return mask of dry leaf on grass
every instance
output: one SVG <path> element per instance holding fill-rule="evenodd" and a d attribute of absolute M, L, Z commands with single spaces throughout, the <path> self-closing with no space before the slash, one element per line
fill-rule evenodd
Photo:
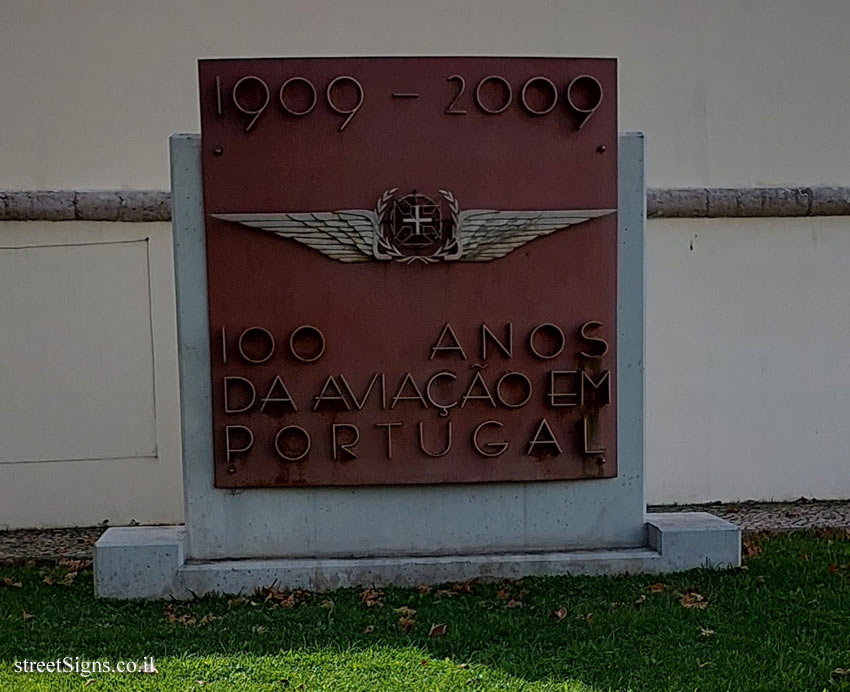
<path fill-rule="evenodd" d="M 22 583 L 13 581 L 13 579 L 9 577 L 2 578 L 2 584 L 8 587 L 18 588 L 22 588 Z"/>
<path fill-rule="evenodd" d="M 705 609 L 709 603 L 702 595 L 694 591 L 689 591 L 682 595 L 679 601 L 682 606 L 693 609 Z"/>
<path fill-rule="evenodd" d="M 423 595 L 430 593 L 432 589 L 432 587 L 428 585 L 421 585 L 417 587 L 418 592 Z"/>
<path fill-rule="evenodd" d="M 497 593 L 496 595 L 496 599 L 501 600 L 508 600 L 510 599 L 510 595 L 508 591 L 504 589 L 500 589 Z"/>
<path fill-rule="evenodd" d="M 398 622 L 400 626 L 404 631 L 409 632 L 415 625 L 416 610 L 412 609 L 407 606 L 402 606 L 395 611 L 401 615 Z"/>
<path fill-rule="evenodd" d="M 549 615 L 549 619 L 556 621 L 561 621 L 565 619 L 568 613 L 566 608 L 562 607 L 551 611 Z"/>
<path fill-rule="evenodd" d="M 511 599 L 506 604 L 506 608 L 508 608 L 513 609 L 522 607 L 523 603 L 519 600 Z"/>
<path fill-rule="evenodd" d="M 369 625 L 364 629 L 363 633 L 366 634 L 370 634 L 374 632 L 374 627 L 373 625 Z"/>
<path fill-rule="evenodd" d="M 330 599 L 326 599 L 321 602 L 321 607 L 327 609 L 333 609 L 335 605 L 333 600 Z"/>
<path fill-rule="evenodd" d="M 368 607 L 383 607 L 385 595 L 382 591 L 371 589 L 365 589 L 360 593 L 361 601 Z"/>
<path fill-rule="evenodd" d="M 474 581 L 470 581 L 466 582 L 461 582 L 455 583 L 451 585 L 451 590 L 457 593 L 472 593 Z"/>
<path fill-rule="evenodd" d="M 649 591 L 655 593 L 660 593 L 665 591 L 667 587 L 665 583 L 657 582 L 652 584 L 648 587 Z"/>
<path fill-rule="evenodd" d="M 25 621 L 31 620 L 34 616 L 30 613 L 26 611 L 22 611 L 22 619 Z"/>
<path fill-rule="evenodd" d="M 754 557 L 762 554 L 763 548 L 759 540 L 754 537 L 745 537 L 742 542 L 742 553 L 743 557 L 748 558 Z"/>
<path fill-rule="evenodd" d="M 181 624 L 185 626 L 193 626 L 196 622 L 196 618 L 189 614 L 178 614 L 174 605 L 169 604 L 164 607 L 164 612 L 169 623 L 177 624 Z"/>
<path fill-rule="evenodd" d="M 700 627 L 700 632 L 701 636 L 705 637 L 709 637 L 715 635 L 715 631 L 711 629 L 705 628 Z"/>
<path fill-rule="evenodd" d="M 430 629 L 428 636 L 433 638 L 440 637 L 445 637 L 447 633 L 447 624 L 433 624 Z"/>
<path fill-rule="evenodd" d="M 67 559 L 63 559 L 58 562 L 58 565 L 67 569 L 73 572 L 78 572 L 92 565 L 92 560 Z"/>
<path fill-rule="evenodd" d="M 271 603 L 272 607 L 280 607 L 290 609 L 294 607 L 298 601 L 304 601 L 309 597 L 310 593 L 302 590 L 296 590 L 290 593 L 273 587 L 260 590 L 265 602 Z"/>
<path fill-rule="evenodd" d="M 837 668 L 832 671 L 831 675 L 835 677 L 850 677 L 850 668 L 844 669 L 846 668 Z"/>

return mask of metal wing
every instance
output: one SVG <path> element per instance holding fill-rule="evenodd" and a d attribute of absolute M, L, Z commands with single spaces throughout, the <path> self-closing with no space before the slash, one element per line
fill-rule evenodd
<path fill-rule="evenodd" d="M 344 210 L 332 212 L 302 212 L 258 214 L 212 214 L 214 218 L 235 222 L 249 227 L 262 229 L 299 242 L 329 257 L 342 262 L 366 262 L 374 259 L 372 255 L 372 238 L 378 227 L 376 213 L 369 210 Z"/>
<path fill-rule="evenodd" d="M 581 210 L 511 211 L 507 210 L 479 210 L 461 211 L 458 221 L 458 235 L 462 250 L 461 261 L 488 261 L 503 257 L 513 250 L 535 239 L 549 234 L 557 230 L 614 213 L 615 209 Z"/>

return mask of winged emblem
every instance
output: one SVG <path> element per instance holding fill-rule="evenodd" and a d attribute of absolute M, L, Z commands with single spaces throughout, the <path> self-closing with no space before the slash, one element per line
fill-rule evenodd
<path fill-rule="evenodd" d="M 528 242 L 561 229 L 614 213 L 615 209 L 569 210 L 503 210 L 479 209 L 461 210 L 454 194 L 446 190 L 439 190 L 439 196 L 430 197 L 416 192 L 399 196 L 395 187 L 383 193 L 374 209 L 355 209 L 331 211 L 239 214 L 212 214 L 216 218 L 263 230 L 301 243 L 333 259 L 346 263 L 393 260 L 405 263 L 451 261 L 484 262 L 500 258 Z"/>

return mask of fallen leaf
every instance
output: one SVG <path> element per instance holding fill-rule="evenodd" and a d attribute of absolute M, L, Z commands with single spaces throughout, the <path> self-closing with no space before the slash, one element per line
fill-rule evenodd
<path fill-rule="evenodd" d="M 709 661 L 705 661 L 707 662 L 698 663 L 698 667 L 702 669 L 703 668 L 707 667 L 714 666 L 714 663 Z"/>
<path fill-rule="evenodd" d="M 743 557 L 748 558 L 755 557 L 763 553 L 763 548 L 758 540 L 752 537 L 746 537 L 742 542 L 742 551 Z"/>
<path fill-rule="evenodd" d="M 198 624 L 202 626 L 210 623 L 217 620 L 219 620 L 222 618 L 219 616 L 210 615 L 206 615 L 201 618 Z"/>
<path fill-rule="evenodd" d="M 705 637 L 709 637 L 715 635 L 715 631 L 711 629 L 700 627 L 700 632 L 701 636 Z"/>
<path fill-rule="evenodd" d="M 523 605 L 521 601 L 513 599 L 510 599 L 506 604 L 506 608 L 514 609 L 517 608 L 521 607 Z"/>
<path fill-rule="evenodd" d="M 22 588 L 22 583 L 13 581 L 13 579 L 9 577 L 2 578 L 2 583 L 6 586 L 16 588 Z"/>
<path fill-rule="evenodd" d="M 831 563 L 828 567 L 830 573 L 834 574 L 838 573 L 839 569 L 838 565 L 835 563 Z"/>
<path fill-rule="evenodd" d="M 36 560 L 32 559 L 29 559 L 25 561 L 25 566 L 28 568 L 32 568 L 36 566 Z"/>
<path fill-rule="evenodd" d="M 510 595 L 507 590 L 503 589 L 501 589 L 497 592 L 496 597 L 499 600 L 506 600 L 510 599 Z"/>
<path fill-rule="evenodd" d="M 77 572 L 71 571 L 73 572 L 69 572 L 63 577 L 62 582 L 63 585 L 68 586 L 72 585 L 74 581 L 77 576 Z"/>
<path fill-rule="evenodd" d="M 447 624 L 433 624 L 430 629 L 428 636 L 433 638 L 446 636 L 447 632 Z"/>
<path fill-rule="evenodd" d="M 417 589 L 420 594 L 424 595 L 430 593 L 432 589 L 432 587 L 427 585 L 420 585 Z"/>
<path fill-rule="evenodd" d="M 414 628 L 415 624 L 415 618 L 412 616 L 401 616 L 398 622 L 400 626 L 405 632 L 409 632 Z"/>
<path fill-rule="evenodd" d="M 326 599 L 321 602 L 321 607 L 324 608 L 329 609 L 333 609 L 335 604 L 333 600 L 329 599 Z"/>
<path fill-rule="evenodd" d="M 556 621 L 560 621 L 564 620 L 568 613 L 566 608 L 562 607 L 551 611 L 549 615 L 549 619 Z"/>
<path fill-rule="evenodd" d="M 680 603 L 684 608 L 705 609 L 708 605 L 708 601 L 700 594 L 694 591 L 687 591 L 680 599 Z"/>
<path fill-rule="evenodd" d="M 364 629 L 363 633 L 366 634 L 370 634 L 374 632 L 374 627 L 373 625 L 369 625 Z"/>
<path fill-rule="evenodd" d="M 657 582 L 652 584 L 648 587 L 649 591 L 655 593 L 660 593 L 665 591 L 667 587 L 665 583 Z"/>
<path fill-rule="evenodd" d="M 467 582 L 460 582 L 452 584 L 451 588 L 453 592 L 460 593 L 472 593 L 473 588 L 473 584 L 472 580 Z"/>
<path fill-rule="evenodd" d="M 43 583 L 47 585 L 52 585 L 54 584 L 54 580 L 50 577 L 49 576 L 45 576 L 43 580 Z"/>
<path fill-rule="evenodd" d="M 435 593 L 439 596 L 453 597 L 454 596 L 458 594 L 450 589 L 440 589 Z"/>
<path fill-rule="evenodd" d="M 592 622 L 594 618 L 594 614 L 592 613 L 588 613 L 583 615 L 582 614 L 576 615 L 576 619 L 580 620 L 584 620 L 588 623 Z"/>
<path fill-rule="evenodd" d="M 385 595 L 382 591 L 371 589 L 364 589 L 360 594 L 362 602 L 368 607 L 383 607 Z"/>
<path fill-rule="evenodd" d="M 196 618 L 189 614 L 178 614 L 174 605 L 173 604 L 169 604 L 163 609 L 169 623 L 180 624 L 187 626 L 193 626 L 196 622 Z"/>
<path fill-rule="evenodd" d="M 636 605 L 641 603 L 647 600 L 647 598 L 646 594 L 640 594 L 640 596 L 636 599 L 635 603 Z"/>
<path fill-rule="evenodd" d="M 22 611 L 22 618 L 25 622 L 33 618 L 34 616 L 30 613 L 26 611 Z"/>
<path fill-rule="evenodd" d="M 831 675 L 835 677 L 846 677 L 850 676 L 850 668 L 846 669 L 844 668 L 837 668 L 832 671 Z"/>
<path fill-rule="evenodd" d="M 258 626 L 253 627 L 253 632 L 258 635 L 260 635 L 264 634 L 268 631 L 267 628 L 261 625 L 256 625 Z"/>
<path fill-rule="evenodd" d="M 92 560 L 70 559 L 63 559 L 58 562 L 59 566 L 66 567 L 69 571 L 78 572 L 92 565 Z"/>
<path fill-rule="evenodd" d="M 264 602 L 271 602 L 272 606 L 277 606 L 289 609 L 296 605 L 296 597 L 304 598 L 304 592 L 297 591 L 289 593 L 274 587 L 269 587 L 260 591 L 265 597 Z"/>

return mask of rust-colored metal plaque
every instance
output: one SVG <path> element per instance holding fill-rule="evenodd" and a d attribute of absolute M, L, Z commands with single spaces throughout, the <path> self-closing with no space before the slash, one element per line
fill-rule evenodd
<path fill-rule="evenodd" d="M 277 486 L 370 485 L 573 479 L 616 476 L 617 89 L 615 60 L 552 58 L 300 58 L 200 61 L 200 84 L 216 487 L 227 488 Z"/>

